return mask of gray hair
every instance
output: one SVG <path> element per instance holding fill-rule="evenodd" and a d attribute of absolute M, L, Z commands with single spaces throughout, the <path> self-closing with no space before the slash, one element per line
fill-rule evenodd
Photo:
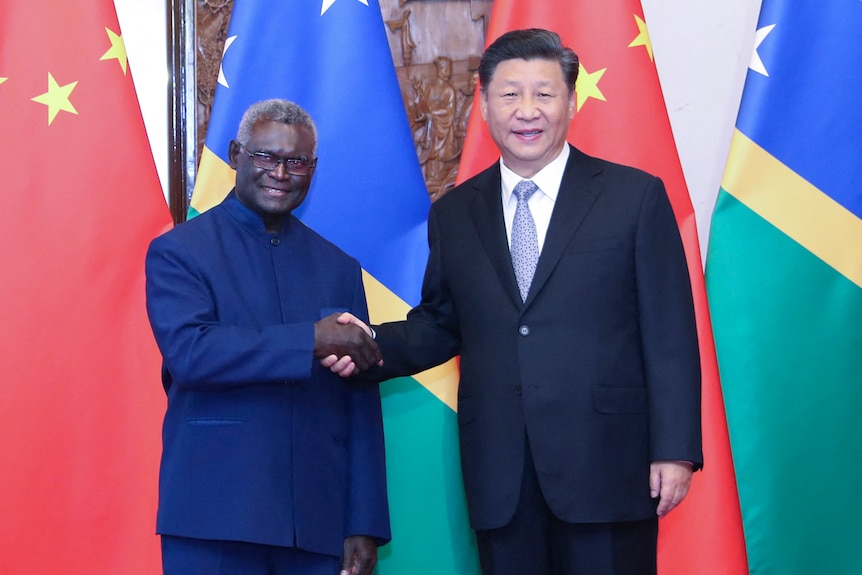
<path fill-rule="evenodd" d="M 282 99 L 269 99 L 252 104 L 244 113 L 237 132 L 237 141 L 245 145 L 250 138 L 253 127 L 260 122 L 277 122 L 289 125 L 296 125 L 305 127 L 312 132 L 314 152 L 316 154 L 318 137 L 316 125 L 307 111 L 294 102 Z"/>

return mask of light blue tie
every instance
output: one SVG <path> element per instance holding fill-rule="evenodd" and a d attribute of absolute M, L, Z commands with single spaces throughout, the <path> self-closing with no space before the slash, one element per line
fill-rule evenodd
<path fill-rule="evenodd" d="M 537 185 L 530 180 L 521 180 L 512 191 L 517 198 L 517 205 L 512 226 L 511 255 L 514 269 L 522 301 L 525 301 L 534 275 L 539 255 L 536 227 L 528 203 L 529 198 L 538 190 Z"/>

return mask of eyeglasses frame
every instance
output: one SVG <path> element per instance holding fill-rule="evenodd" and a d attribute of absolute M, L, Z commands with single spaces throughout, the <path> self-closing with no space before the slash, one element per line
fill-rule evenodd
<path fill-rule="evenodd" d="M 283 165 L 286 173 L 297 176 L 310 176 L 316 166 L 317 158 L 309 159 L 303 156 L 286 158 L 279 157 L 267 152 L 259 151 L 253 152 L 246 147 L 243 143 L 235 140 L 236 144 L 245 151 L 246 155 L 252 160 L 253 165 L 257 168 L 269 171 L 273 171 L 277 169 L 279 165 Z M 295 166 L 292 170 L 289 163 L 292 161 L 308 162 L 308 168 L 303 172 L 295 172 Z M 275 161 L 275 165 L 270 168 L 258 164 L 257 161 L 265 157 Z"/>

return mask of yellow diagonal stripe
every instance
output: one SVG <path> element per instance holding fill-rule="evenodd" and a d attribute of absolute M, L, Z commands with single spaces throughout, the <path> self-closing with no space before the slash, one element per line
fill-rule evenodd
<path fill-rule="evenodd" d="M 862 253 L 859 248 L 862 244 L 862 220 L 794 172 L 738 130 L 735 130 L 722 185 L 723 189 L 857 285 L 862 287 Z"/>
<path fill-rule="evenodd" d="M 235 171 L 219 157 L 205 146 L 201 155 L 201 160 L 190 205 L 198 212 L 202 213 L 220 203 L 234 187 L 235 181 Z"/>
<path fill-rule="evenodd" d="M 405 318 L 410 306 L 365 270 L 363 270 L 363 277 L 369 309 L 370 321 L 375 324 L 401 320 Z M 431 393 L 453 410 L 457 412 L 457 392 L 459 376 L 457 361 L 453 359 L 446 363 L 416 375 L 412 376 Z"/>

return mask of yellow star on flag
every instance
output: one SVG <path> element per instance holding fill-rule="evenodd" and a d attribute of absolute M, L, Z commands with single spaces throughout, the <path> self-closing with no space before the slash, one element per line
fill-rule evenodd
<path fill-rule="evenodd" d="M 112 59 L 117 59 L 120 64 L 124 74 L 125 75 L 127 71 L 127 56 L 125 46 L 122 37 L 106 27 L 105 29 L 111 43 L 111 48 L 99 59 L 102 61 Z"/>
<path fill-rule="evenodd" d="M 77 81 L 61 86 L 56 81 L 49 71 L 48 76 L 48 91 L 45 93 L 33 98 L 32 101 L 48 106 L 48 124 L 50 125 L 60 111 L 65 111 L 78 115 L 76 110 L 69 100 L 69 96 L 78 83 Z"/>
<path fill-rule="evenodd" d="M 579 63 L 579 72 L 576 84 L 577 106 L 577 111 L 581 111 L 580 110 L 588 98 L 594 98 L 603 101 L 607 100 L 599 88 L 598 83 L 607 69 L 606 67 L 592 73 L 587 72 L 583 64 Z"/>
<path fill-rule="evenodd" d="M 0 77 L 0 84 L 3 84 L 9 78 L 5 77 Z"/>
<path fill-rule="evenodd" d="M 628 45 L 628 47 L 645 46 L 651 61 L 653 61 L 653 53 L 651 41 L 646 26 L 645 21 L 636 14 L 634 16 L 639 32 L 638 36 Z"/>

